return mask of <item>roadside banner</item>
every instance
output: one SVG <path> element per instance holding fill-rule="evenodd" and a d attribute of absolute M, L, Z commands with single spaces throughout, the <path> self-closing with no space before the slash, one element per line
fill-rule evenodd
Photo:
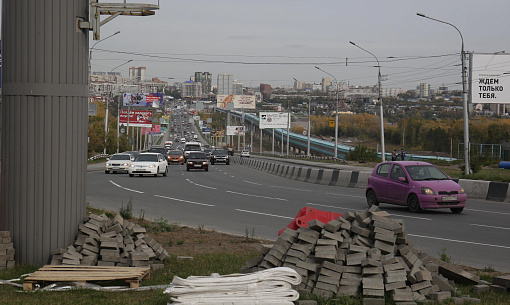
<path fill-rule="evenodd" d="M 233 109 L 256 109 L 255 102 L 255 96 L 253 95 L 217 95 L 217 105 L 215 105 L 219 108 L 227 108 L 229 103 L 234 105 Z"/>
<path fill-rule="evenodd" d="M 244 135 L 244 126 L 227 126 L 227 136 L 230 135 Z"/>
<path fill-rule="evenodd" d="M 284 112 L 260 112 L 259 115 L 259 128 L 262 129 L 280 129 L 287 128 L 289 119 L 288 113 Z"/>
<path fill-rule="evenodd" d="M 152 128 L 152 111 L 132 110 L 130 110 L 129 115 L 129 126 L 132 127 L 147 127 Z M 127 125 L 128 121 L 128 110 L 120 110 L 119 123 Z"/>

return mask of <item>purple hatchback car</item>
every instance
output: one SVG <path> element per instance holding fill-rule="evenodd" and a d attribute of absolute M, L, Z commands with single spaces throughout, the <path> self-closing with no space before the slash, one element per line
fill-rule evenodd
<path fill-rule="evenodd" d="M 385 203 L 401 205 L 407 205 L 411 212 L 418 212 L 424 209 L 449 208 L 454 213 L 461 213 L 466 203 L 467 196 L 463 188 L 457 183 L 453 181 L 447 176 L 437 167 L 427 162 L 405 161 L 393 161 L 380 163 L 376 166 L 368 180 L 366 191 L 367 202 L 369 206 L 378 205 L 382 202 Z"/>

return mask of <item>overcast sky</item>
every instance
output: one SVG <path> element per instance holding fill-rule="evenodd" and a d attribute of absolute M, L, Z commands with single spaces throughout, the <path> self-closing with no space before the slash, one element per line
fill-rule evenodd
<path fill-rule="evenodd" d="M 160 8 L 154 16 L 142 17 L 120 16 L 101 27 L 101 38 L 120 30 L 120 34 L 97 44 L 92 57 L 92 71 L 108 71 L 131 58 L 133 62 L 115 70 L 127 76 L 128 66 L 146 66 L 148 77 L 171 77 L 170 82 L 188 80 L 197 70 L 213 73 L 213 86 L 219 73 L 229 73 L 246 86 L 257 86 L 263 82 L 273 86 L 292 85 L 294 78 L 303 81 L 320 83 L 322 77 L 330 77 L 313 67 L 318 66 L 335 76 L 338 81 L 344 80 L 353 85 L 374 85 L 377 81 L 377 70 L 373 57 L 348 42 L 352 41 L 376 55 L 380 61 L 382 74 L 387 76 L 382 87 L 413 89 L 421 82 L 430 83 L 433 89 L 444 84 L 451 88 L 460 88 L 460 57 L 461 41 L 458 32 L 451 26 L 416 16 L 417 12 L 452 23 L 463 33 L 466 52 L 491 53 L 507 50 L 510 54 L 510 0 L 370 0 L 343 1 L 337 0 L 312 1 L 296 0 L 257 0 L 253 1 L 197 0 L 180 1 L 160 0 Z M 129 3 L 157 3 L 157 0 L 128 0 Z M 102 0 L 99 2 L 124 2 L 117 0 Z"/>

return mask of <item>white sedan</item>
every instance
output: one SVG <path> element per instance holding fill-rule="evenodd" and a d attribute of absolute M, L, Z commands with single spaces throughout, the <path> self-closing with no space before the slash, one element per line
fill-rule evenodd
<path fill-rule="evenodd" d="M 163 155 L 159 153 L 140 153 L 136 158 L 129 167 L 128 172 L 129 176 L 132 177 L 136 174 L 141 175 L 148 174 L 152 175 L 156 177 L 160 174 L 167 177 L 167 161 Z"/>
<path fill-rule="evenodd" d="M 250 151 L 248 150 L 242 150 L 240 156 L 241 157 L 250 157 Z"/>
<path fill-rule="evenodd" d="M 111 172 L 115 173 L 116 172 L 127 172 L 134 158 L 132 155 L 128 154 L 113 154 L 107 161 L 105 164 L 105 173 L 108 174 Z"/>

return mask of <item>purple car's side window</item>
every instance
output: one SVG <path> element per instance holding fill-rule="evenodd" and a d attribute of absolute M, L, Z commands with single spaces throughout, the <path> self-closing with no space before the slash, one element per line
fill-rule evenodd
<path fill-rule="evenodd" d="M 378 176 L 387 177 L 389 171 L 390 165 L 391 164 L 383 164 L 379 166 L 376 173 L 377 173 Z"/>
<path fill-rule="evenodd" d="M 390 178 L 390 179 L 394 180 L 398 180 L 399 177 L 404 177 L 405 179 L 405 174 L 402 168 L 398 165 L 394 165 L 391 171 Z"/>

